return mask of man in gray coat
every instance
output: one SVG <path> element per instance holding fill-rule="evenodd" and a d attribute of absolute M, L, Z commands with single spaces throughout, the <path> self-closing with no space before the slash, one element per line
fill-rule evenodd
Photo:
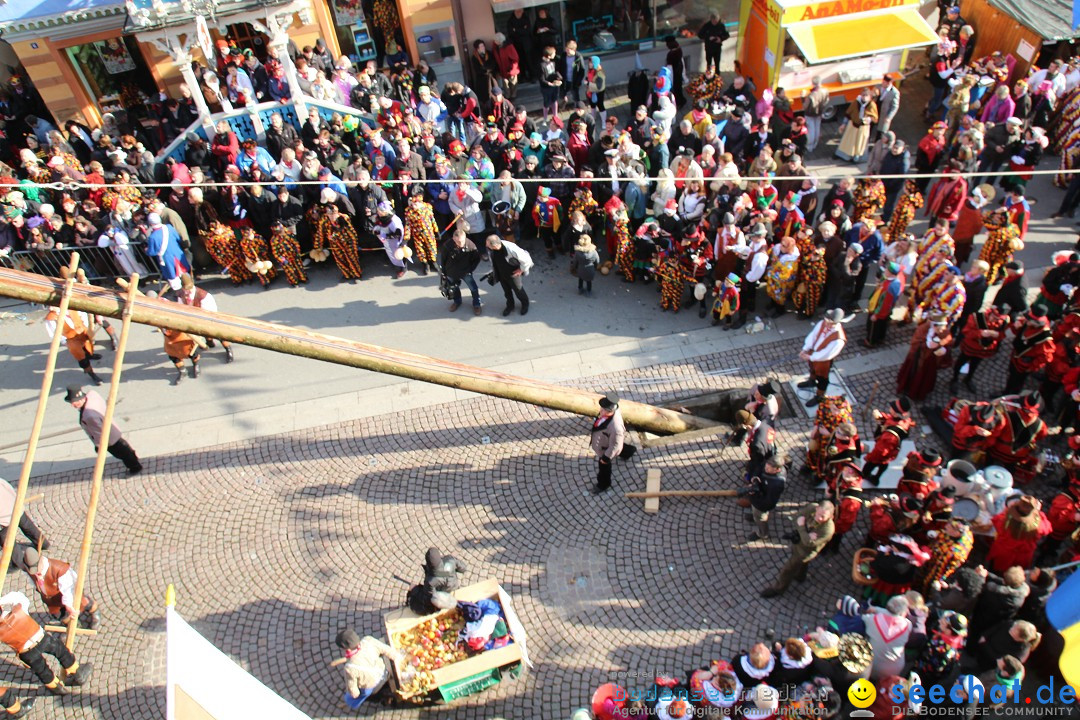
<path fill-rule="evenodd" d="M 787 536 L 793 543 L 790 556 L 773 585 L 761 591 L 761 598 L 771 598 L 781 595 L 794 580 L 801 582 L 805 580 L 809 562 L 817 556 L 833 537 L 835 507 L 831 501 L 826 500 L 816 505 L 812 504 L 805 507 L 796 520 L 796 531 Z"/>
<path fill-rule="evenodd" d="M 136 453 L 123 437 L 120 428 L 113 422 L 106 439 L 104 432 L 104 416 L 107 408 L 105 400 L 94 390 L 85 391 L 80 385 L 68 385 L 65 400 L 79 411 L 80 424 L 94 444 L 96 450 L 104 439 L 107 443 L 107 451 L 126 465 L 129 475 L 138 474 L 143 468 Z"/>
<path fill-rule="evenodd" d="M 612 464 L 615 458 L 628 459 L 637 451 L 636 447 L 625 442 L 626 428 L 618 407 L 619 397 L 612 391 L 599 400 L 600 411 L 592 426 L 590 443 L 599 463 L 596 485 L 592 489 L 592 494 L 598 494 L 607 490 L 611 487 Z"/>
<path fill-rule="evenodd" d="M 885 75 L 878 93 L 879 118 L 877 128 L 877 138 L 891 129 L 891 123 L 898 112 L 900 100 L 900 93 L 891 75 Z"/>

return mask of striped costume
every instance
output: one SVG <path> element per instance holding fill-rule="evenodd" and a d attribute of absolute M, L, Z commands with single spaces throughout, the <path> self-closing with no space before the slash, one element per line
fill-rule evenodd
<path fill-rule="evenodd" d="M 921 567 L 918 588 L 921 592 L 926 593 L 933 589 L 934 583 L 940 583 L 947 579 L 966 562 L 973 548 L 974 540 L 971 529 L 965 525 L 960 538 L 952 538 L 946 533 L 940 533 L 930 550 L 930 559 Z"/>
<path fill-rule="evenodd" d="M 272 232 L 270 240 L 270 248 L 273 258 L 281 267 L 289 283 L 294 286 L 309 281 L 303 266 L 302 251 L 292 229 L 280 226 Z"/>
<path fill-rule="evenodd" d="M 950 327 L 958 321 L 966 300 L 966 289 L 958 276 L 948 273 L 940 284 L 935 287 L 927 299 L 926 315 L 928 316 L 940 313 L 946 316 Z"/>
<path fill-rule="evenodd" d="M 817 249 L 811 244 L 811 249 L 805 252 L 800 245 L 800 260 L 796 287 L 792 294 L 791 298 L 797 312 L 807 317 L 814 315 L 821 299 L 827 275 L 827 266 L 824 256 L 824 248 Z"/>
<path fill-rule="evenodd" d="M 799 258 L 783 254 L 779 244 L 773 247 L 773 258 L 766 273 L 766 292 L 768 297 L 780 307 L 784 307 L 796 284 Z"/>
<path fill-rule="evenodd" d="M 246 228 L 241 231 L 239 243 L 246 267 L 250 270 L 264 287 L 269 285 L 271 280 L 277 275 L 272 263 L 272 255 L 269 245 L 265 239 L 251 228 Z M 271 261 L 270 267 L 266 269 L 253 269 L 253 264 L 266 262 Z"/>
<path fill-rule="evenodd" d="M 234 284 L 238 285 L 248 281 L 252 278 L 252 274 L 245 265 L 243 253 L 234 231 L 226 225 L 214 220 L 210 225 L 208 230 L 202 233 L 203 244 L 208 253 L 227 273 Z"/>
<path fill-rule="evenodd" d="M 615 249 L 615 259 L 620 272 L 628 282 L 634 282 L 634 240 L 630 233 L 628 221 L 625 213 L 619 213 L 612 221 L 614 227 Z"/>
<path fill-rule="evenodd" d="M 831 439 L 837 427 L 844 423 L 854 423 L 854 418 L 852 408 L 845 396 L 825 396 L 821 401 L 816 411 L 814 427 L 807 449 L 806 464 L 816 476 L 821 477 L 825 469 Z"/>
<path fill-rule="evenodd" d="M 1019 240 L 1020 234 L 1019 228 L 1005 215 L 986 212 L 983 216 L 983 223 L 988 231 L 988 235 L 982 247 L 979 258 L 990 265 L 990 269 L 986 274 L 988 284 L 994 284 L 999 274 L 1003 272 L 1004 265 L 1012 259 L 1015 245 Z"/>
<path fill-rule="evenodd" d="M 948 234 L 939 236 L 931 230 L 919 241 L 918 256 L 910 286 L 913 291 L 909 303 L 909 312 L 914 312 L 918 307 L 926 302 L 933 291 L 942 281 L 945 275 L 949 273 L 947 261 L 942 260 L 942 256 L 950 258 L 955 254 L 954 239 Z"/>
<path fill-rule="evenodd" d="M 909 225 L 914 219 L 918 210 L 924 206 L 924 198 L 917 185 L 914 181 L 908 180 L 905 184 L 904 192 L 898 199 L 888 225 L 883 234 L 883 239 L 886 243 L 890 243 L 905 234 Z"/>
<path fill-rule="evenodd" d="M 689 279 L 677 255 L 671 253 L 665 257 L 656 271 L 658 281 L 661 294 L 660 308 L 665 311 L 671 308 L 676 314 L 680 309 L 685 286 Z"/>
<path fill-rule="evenodd" d="M 882 180 L 868 180 L 864 179 L 858 181 L 853 191 L 854 208 L 853 217 L 853 223 L 858 223 L 871 218 L 880 213 L 886 201 L 886 191 Z"/>
<path fill-rule="evenodd" d="M 359 279 L 363 276 L 358 247 L 358 238 L 350 220 L 344 216 L 339 216 L 336 221 L 332 221 L 324 214 L 319 220 L 315 235 L 315 241 L 314 245 L 316 249 L 329 248 L 340 271 L 345 279 Z"/>
<path fill-rule="evenodd" d="M 410 202 L 404 212 L 404 239 L 413 243 L 415 255 L 415 261 L 421 264 L 437 262 L 437 240 L 439 236 L 439 228 L 434 218 L 432 206 L 426 202 Z"/>

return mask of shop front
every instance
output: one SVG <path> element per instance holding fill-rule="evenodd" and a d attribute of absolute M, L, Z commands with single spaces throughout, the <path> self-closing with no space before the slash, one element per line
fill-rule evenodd
<path fill-rule="evenodd" d="M 823 2 L 800 0 L 746 0 L 741 9 L 738 55 L 743 73 L 749 76 L 759 89 L 784 87 L 796 110 L 800 109 L 803 92 L 809 89 L 813 78 L 818 77 L 831 94 L 834 103 L 850 101 L 866 86 L 878 85 L 885 74 L 899 76 L 905 67 L 908 50 L 933 44 L 938 40 L 935 31 L 920 14 L 918 0 L 827 0 Z"/>
<path fill-rule="evenodd" d="M 159 92 L 176 95 L 182 83 L 196 90 L 199 84 L 191 67 L 192 61 L 209 68 L 215 67 L 213 42 L 223 37 L 265 59 L 272 32 L 281 22 L 288 38 L 301 47 L 325 37 L 332 53 L 340 52 L 327 0 L 130 0 L 126 4 L 115 0 L 84 0 L 77 11 L 65 0 L 12 0 L 0 6 L 0 29 L 58 124 L 72 118 L 97 127 L 105 113 L 125 112 L 136 120 L 151 120 L 148 105 L 158 101 Z M 195 20 L 198 15 L 208 20 L 199 32 Z"/>
<path fill-rule="evenodd" d="M 555 3 L 527 0 L 491 0 L 495 29 L 512 38 L 522 36 L 513 30 L 523 25 L 521 18 L 527 19 L 531 32 L 530 54 L 538 54 L 542 47 L 550 45 L 561 49 L 568 40 L 575 40 L 581 53 L 601 55 L 629 51 L 650 50 L 661 45 L 667 36 L 693 37 L 714 11 L 729 23 L 738 16 L 739 0 L 564 0 Z"/>

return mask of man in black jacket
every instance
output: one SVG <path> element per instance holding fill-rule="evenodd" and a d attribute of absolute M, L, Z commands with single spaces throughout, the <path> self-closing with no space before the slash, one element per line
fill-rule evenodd
<path fill-rule="evenodd" d="M 719 69 L 721 61 L 722 44 L 730 37 L 730 33 L 722 21 L 718 12 L 713 11 L 710 15 L 709 20 L 699 29 L 698 36 L 704 42 L 706 57 L 706 65 L 713 65 Z"/>
<path fill-rule="evenodd" d="M 761 474 L 749 478 L 749 487 L 739 490 L 740 505 L 745 501 L 751 509 L 751 514 L 746 518 L 756 523 L 756 529 L 747 536 L 746 542 L 769 539 L 768 524 L 769 514 L 776 506 L 786 486 L 785 464 L 787 458 L 781 453 L 774 452 L 766 456 Z"/>
<path fill-rule="evenodd" d="M 281 161 L 282 151 L 286 148 L 293 148 L 299 138 L 299 134 L 291 124 L 285 124 L 280 113 L 274 113 L 271 117 L 271 127 L 265 132 L 265 147 L 275 161 Z"/>
<path fill-rule="evenodd" d="M 468 239 L 464 230 L 457 229 L 450 241 L 446 242 L 440 249 L 438 261 L 443 275 L 449 284 L 451 299 L 450 312 L 456 311 L 461 306 L 461 294 L 460 286 L 463 281 L 470 288 L 474 314 L 479 315 L 483 312 L 477 284 L 473 272 L 480 263 L 480 254 L 475 244 Z"/>
<path fill-rule="evenodd" d="M 1023 284 L 1024 267 L 1021 261 L 1013 260 L 1005 265 L 1006 272 L 1001 286 L 994 298 L 993 305 L 1006 314 L 1013 320 L 1026 312 L 1028 308 L 1027 292 Z M 1004 310 L 1007 305 L 1009 310 Z"/>

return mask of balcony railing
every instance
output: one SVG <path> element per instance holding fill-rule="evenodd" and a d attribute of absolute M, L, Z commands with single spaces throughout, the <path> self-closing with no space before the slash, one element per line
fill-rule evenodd
<path fill-rule="evenodd" d="M 157 159 L 160 163 L 170 156 L 179 162 L 184 162 L 188 133 L 194 133 L 207 141 L 219 121 L 225 120 L 240 142 L 250 138 L 262 144 L 265 136 L 265 129 L 271 126 L 271 117 L 275 114 L 280 114 L 285 122 L 292 124 L 299 133 L 305 118 L 298 117 L 296 105 L 291 103 L 266 102 L 215 113 L 197 120 L 186 130 L 158 153 Z M 328 121 L 336 114 L 346 117 L 354 117 L 369 128 L 376 126 L 373 114 L 340 104 L 304 97 L 304 106 L 317 108 L 322 118 Z"/>

